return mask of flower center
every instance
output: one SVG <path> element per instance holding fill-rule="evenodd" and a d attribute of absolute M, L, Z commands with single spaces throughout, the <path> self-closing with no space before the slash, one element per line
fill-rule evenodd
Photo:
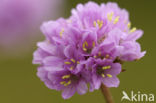
<path fill-rule="evenodd" d="M 70 85 L 70 84 L 78 81 L 79 79 L 79 77 L 75 75 L 71 74 L 66 74 L 68 75 L 63 75 L 62 78 L 62 82 L 61 80 L 60 84 L 65 86 L 65 87 Z"/>
<path fill-rule="evenodd" d="M 97 75 L 99 75 L 104 78 L 107 76 L 107 77 L 111 78 L 113 76 L 111 74 L 107 74 L 106 75 L 105 70 L 112 68 L 111 67 L 110 65 L 106 66 L 98 66 L 96 71 Z"/>
<path fill-rule="evenodd" d="M 94 49 L 95 46 L 95 42 L 93 41 L 91 46 L 89 46 L 87 41 L 85 41 L 82 46 L 83 47 L 83 51 L 88 52 L 86 53 L 91 53 L 93 47 Z"/>
<path fill-rule="evenodd" d="M 104 59 L 112 59 L 112 57 L 108 54 L 104 54 L 103 56 L 101 52 L 97 52 L 99 53 L 93 57 L 95 58 L 99 58 Z"/>
<path fill-rule="evenodd" d="M 103 25 L 103 21 L 101 20 L 102 21 L 98 20 L 93 22 L 94 27 L 96 27 L 98 24 L 99 29 L 100 27 L 100 30 Z"/>
<path fill-rule="evenodd" d="M 75 60 L 76 59 L 70 58 L 72 59 L 68 59 L 65 63 L 64 61 L 65 66 L 71 70 L 72 70 L 78 65 L 76 64 L 80 64 L 80 62 Z"/>

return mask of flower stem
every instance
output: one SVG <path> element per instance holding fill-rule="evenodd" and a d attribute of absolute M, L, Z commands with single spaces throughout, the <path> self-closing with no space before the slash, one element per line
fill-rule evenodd
<path fill-rule="evenodd" d="M 114 103 L 112 97 L 112 96 L 108 87 L 106 87 L 103 83 L 101 86 L 101 91 L 104 96 L 104 97 L 106 101 L 106 103 Z"/>

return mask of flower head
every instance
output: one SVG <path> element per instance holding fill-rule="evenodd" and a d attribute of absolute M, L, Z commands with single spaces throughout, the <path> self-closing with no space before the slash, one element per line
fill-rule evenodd
<path fill-rule="evenodd" d="M 93 2 L 89 2 L 86 4 L 78 4 L 77 8 L 72 10 L 72 14 L 70 18 L 66 20 L 62 18 L 57 20 L 44 23 L 41 27 L 42 31 L 46 37 L 45 41 L 38 43 L 38 49 L 35 51 L 33 63 L 41 65 L 38 70 L 38 75 L 48 88 L 52 89 L 61 90 L 63 91 L 62 95 L 64 99 L 70 98 L 76 91 L 80 94 L 86 93 L 87 89 L 87 84 L 90 84 L 90 91 L 97 89 L 103 84 L 109 87 L 118 87 L 119 83 L 119 79 L 117 77 L 118 74 L 120 74 L 122 66 L 121 63 L 123 61 L 133 61 L 140 58 L 144 56 L 145 52 L 141 52 L 141 49 L 139 44 L 136 40 L 141 37 L 143 32 L 134 28 L 131 29 L 131 25 L 127 11 L 118 7 L 116 3 L 111 3 L 103 4 L 99 5 Z"/>

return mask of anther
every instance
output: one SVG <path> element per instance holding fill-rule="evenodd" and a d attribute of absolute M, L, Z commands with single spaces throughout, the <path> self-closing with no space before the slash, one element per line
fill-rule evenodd
<path fill-rule="evenodd" d="M 93 47 L 95 47 L 95 42 L 92 43 Z"/>
<path fill-rule="evenodd" d="M 77 64 L 80 64 L 79 60 L 78 62 L 77 60 Z"/>
<path fill-rule="evenodd" d="M 71 84 L 71 80 L 69 81 L 68 82 L 63 85 L 66 86 L 67 86 Z"/>
<path fill-rule="evenodd" d="M 63 62 L 66 64 L 71 64 L 71 62 Z"/>
<path fill-rule="evenodd" d="M 59 83 L 62 84 L 62 85 L 66 83 L 67 82 L 63 81 Z"/>
<path fill-rule="evenodd" d="M 101 52 L 100 53 L 99 51 L 98 56 L 101 56 Z"/>
<path fill-rule="evenodd" d="M 75 60 L 73 59 L 69 59 L 74 63 L 75 63 Z"/>
<path fill-rule="evenodd" d="M 111 21 L 112 21 L 112 18 L 114 14 L 112 11 L 111 13 L 107 15 L 108 20 Z"/>
<path fill-rule="evenodd" d="M 71 65 L 70 70 L 73 70 L 74 67 L 72 66 Z"/>
<path fill-rule="evenodd" d="M 104 78 L 106 76 L 103 74 L 100 75 Z"/>
<path fill-rule="evenodd" d="M 97 58 L 97 56 L 94 56 L 94 58 Z"/>
<path fill-rule="evenodd" d="M 130 22 L 127 24 L 128 28 L 131 28 L 131 22 Z"/>
<path fill-rule="evenodd" d="M 112 76 L 111 74 L 107 74 L 107 75 L 110 79 Z"/>
<path fill-rule="evenodd" d="M 113 23 L 116 24 L 119 20 L 119 18 L 121 17 L 117 16 L 114 21 Z"/>
<path fill-rule="evenodd" d="M 112 67 L 110 66 L 106 66 L 102 67 L 103 70 L 110 69 Z"/>
<path fill-rule="evenodd" d="M 89 44 L 85 41 L 83 44 L 83 50 L 86 51 L 87 51 L 86 45 L 87 47 L 88 45 Z"/>
<path fill-rule="evenodd" d="M 106 58 L 108 59 L 110 57 L 108 53 L 105 57 Z"/>
<path fill-rule="evenodd" d="M 136 31 L 136 27 L 135 27 L 131 29 L 130 32 L 131 33 Z"/>
<path fill-rule="evenodd" d="M 70 78 L 70 75 L 66 75 L 62 76 L 62 79 L 66 79 Z"/>
<path fill-rule="evenodd" d="M 64 30 L 64 28 L 62 28 L 60 32 L 60 37 L 62 37 Z"/>
<path fill-rule="evenodd" d="M 94 27 L 96 27 L 96 21 L 93 22 Z"/>

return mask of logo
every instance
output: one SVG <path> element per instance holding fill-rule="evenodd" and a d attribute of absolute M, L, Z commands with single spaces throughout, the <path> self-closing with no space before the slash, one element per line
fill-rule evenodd
<path fill-rule="evenodd" d="M 121 101 L 125 101 L 138 102 L 143 102 L 144 101 L 149 102 L 153 102 L 154 100 L 154 94 L 150 93 L 151 94 L 141 93 L 139 90 L 136 94 L 134 91 L 132 91 L 128 94 L 124 91 L 122 91 L 123 97 L 122 95 Z"/>

